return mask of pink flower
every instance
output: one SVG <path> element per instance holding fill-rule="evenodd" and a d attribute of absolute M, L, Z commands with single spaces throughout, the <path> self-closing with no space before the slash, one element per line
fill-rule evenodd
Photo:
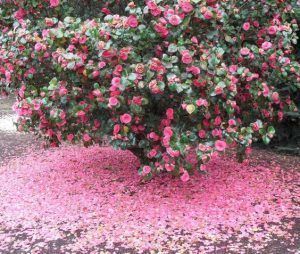
<path fill-rule="evenodd" d="M 127 19 L 127 24 L 132 28 L 134 28 L 138 26 L 138 22 L 137 18 L 133 15 L 130 15 Z"/>
<path fill-rule="evenodd" d="M 234 119 L 230 119 L 228 122 L 229 125 L 232 126 L 236 125 L 236 121 Z"/>
<path fill-rule="evenodd" d="M 203 164 L 200 165 L 200 170 L 202 171 L 206 171 L 207 170 L 207 166 Z"/>
<path fill-rule="evenodd" d="M 143 169 L 143 173 L 147 175 L 148 174 L 151 172 L 151 167 L 149 166 L 144 166 Z"/>
<path fill-rule="evenodd" d="M 263 88 L 263 96 L 266 97 L 269 95 L 270 90 L 267 84 L 265 83 L 262 84 Z"/>
<path fill-rule="evenodd" d="M 180 177 L 183 182 L 185 182 L 189 181 L 189 175 L 187 171 L 185 170 L 181 177 Z"/>
<path fill-rule="evenodd" d="M 50 0 L 50 7 L 56 7 L 60 4 L 60 0 Z"/>
<path fill-rule="evenodd" d="M 173 171 L 175 167 L 173 164 L 165 164 L 165 167 L 168 172 Z"/>
<path fill-rule="evenodd" d="M 203 99 L 201 98 L 196 101 L 196 105 L 200 107 L 201 106 L 207 107 L 208 105 L 208 103 L 206 99 Z"/>
<path fill-rule="evenodd" d="M 153 139 L 154 141 L 158 141 L 159 140 L 159 136 L 154 132 L 152 132 L 149 134 L 149 138 Z"/>
<path fill-rule="evenodd" d="M 189 66 L 191 67 L 187 67 L 186 70 L 187 72 L 191 72 L 193 75 L 197 75 L 200 74 L 200 68 L 195 66 Z"/>
<path fill-rule="evenodd" d="M 254 131 L 258 131 L 260 128 L 259 129 L 259 125 L 256 121 L 254 124 L 253 122 L 252 128 Z"/>
<path fill-rule="evenodd" d="M 247 22 L 243 24 L 243 28 L 246 32 L 247 31 L 250 29 L 250 24 L 251 23 Z"/>
<path fill-rule="evenodd" d="M 204 18 L 208 20 L 212 18 L 213 16 L 212 12 L 209 10 L 208 10 L 203 14 Z"/>
<path fill-rule="evenodd" d="M 131 122 L 132 118 L 130 114 L 124 113 L 126 114 L 121 115 L 120 118 L 121 122 L 125 124 L 127 124 Z"/>
<path fill-rule="evenodd" d="M 174 110 L 172 108 L 168 108 L 166 112 L 167 118 L 170 120 L 174 119 Z"/>
<path fill-rule="evenodd" d="M 26 11 L 22 8 L 19 9 L 19 10 L 14 13 L 14 17 L 18 20 L 19 20 L 23 19 L 26 14 Z"/>
<path fill-rule="evenodd" d="M 83 136 L 83 138 L 84 142 L 88 142 L 91 141 L 91 137 L 87 134 L 85 133 Z"/>
<path fill-rule="evenodd" d="M 92 94 L 97 97 L 100 97 L 102 94 L 100 90 L 98 89 L 94 89 L 96 90 L 93 90 Z"/>
<path fill-rule="evenodd" d="M 229 67 L 229 71 L 232 73 L 235 73 L 237 71 L 238 67 L 237 65 L 232 65 Z"/>
<path fill-rule="evenodd" d="M 35 51 L 40 52 L 41 51 L 43 47 L 41 43 L 36 43 L 34 49 L 35 47 Z"/>
<path fill-rule="evenodd" d="M 67 136 L 67 140 L 70 142 L 73 140 L 74 136 L 73 134 L 68 134 Z"/>
<path fill-rule="evenodd" d="M 121 83 L 121 79 L 118 77 L 114 77 L 111 82 L 112 86 L 118 87 Z"/>
<path fill-rule="evenodd" d="M 115 106 L 119 103 L 118 99 L 114 97 L 110 97 L 109 100 L 109 105 L 111 106 Z"/>
<path fill-rule="evenodd" d="M 214 125 L 217 126 L 219 126 L 222 122 L 222 120 L 220 116 L 217 116 L 214 121 Z"/>
<path fill-rule="evenodd" d="M 240 54 L 244 56 L 248 55 L 250 52 L 251 51 L 247 48 L 245 47 L 240 50 Z"/>
<path fill-rule="evenodd" d="M 274 102 L 274 103 L 279 104 L 280 102 L 279 96 L 278 92 L 273 92 L 271 96 L 271 97 Z"/>
<path fill-rule="evenodd" d="M 95 70 L 95 72 L 94 70 L 92 74 L 93 78 L 97 78 L 100 74 L 101 73 L 97 70 Z"/>
<path fill-rule="evenodd" d="M 271 48 L 272 48 L 272 43 L 268 42 L 264 42 L 261 47 L 263 48 L 261 49 L 268 50 Z"/>
<path fill-rule="evenodd" d="M 225 150 L 227 146 L 226 142 L 221 140 L 217 140 L 215 143 L 215 147 L 217 151 L 221 151 L 220 152 Z"/>
<path fill-rule="evenodd" d="M 115 126 L 114 124 L 113 135 L 117 135 L 119 133 L 120 129 L 120 125 L 118 124 L 116 124 Z"/>
<path fill-rule="evenodd" d="M 148 157 L 151 158 L 155 157 L 157 153 L 158 152 L 154 149 L 153 149 L 148 153 Z"/>
<path fill-rule="evenodd" d="M 105 67 L 106 65 L 106 63 L 102 61 L 98 63 L 99 70 L 100 69 L 101 69 Z"/>
<path fill-rule="evenodd" d="M 201 130 L 198 132 L 198 136 L 203 139 L 204 138 L 206 137 L 206 134 L 205 130 Z"/>
<path fill-rule="evenodd" d="M 174 26 L 176 26 L 180 24 L 181 22 L 181 18 L 177 15 L 171 15 L 168 20 L 170 21 L 168 22 Z"/>
<path fill-rule="evenodd" d="M 169 147 L 166 149 L 168 154 L 172 157 L 178 157 L 180 155 L 180 151 L 176 150 L 174 150 L 170 147 Z"/>
<path fill-rule="evenodd" d="M 59 95 L 62 96 L 66 95 L 68 92 L 68 90 L 63 86 L 61 87 L 60 87 L 59 91 Z"/>
<path fill-rule="evenodd" d="M 190 3 L 186 1 L 182 1 L 180 4 L 181 9 L 182 7 L 183 12 L 188 13 L 192 11 L 193 11 L 194 8 L 191 3 Z"/>
<path fill-rule="evenodd" d="M 154 28 L 157 33 L 159 33 L 162 38 L 166 38 L 168 36 L 168 32 L 169 33 L 167 28 L 162 24 L 159 23 L 155 25 Z"/>
<path fill-rule="evenodd" d="M 169 137 L 169 138 L 173 135 L 173 131 L 172 131 L 171 127 L 167 126 L 169 127 L 165 127 L 164 130 L 164 135 L 165 137 Z"/>
<path fill-rule="evenodd" d="M 82 110 L 81 110 L 77 112 L 77 116 L 80 117 L 84 117 L 85 116 L 85 112 Z"/>
<path fill-rule="evenodd" d="M 277 27 L 275 26 L 270 26 L 268 29 L 268 33 L 271 35 L 275 35 L 277 32 Z"/>
<path fill-rule="evenodd" d="M 188 50 L 184 50 L 181 52 L 182 56 L 182 61 L 184 64 L 188 64 L 192 63 L 193 59 Z"/>

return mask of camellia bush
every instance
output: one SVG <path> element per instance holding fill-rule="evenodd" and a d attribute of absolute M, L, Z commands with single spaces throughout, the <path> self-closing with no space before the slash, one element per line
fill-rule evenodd
<path fill-rule="evenodd" d="M 162 171 L 167 171 L 187 181 L 193 170 L 204 171 L 206 162 L 218 152 L 222 152 L 228 147 L 236 147 L 238 154 L 242 155 L 254 141 L 261 140 L 268 144 L 275 133 L 272 124 L 282 120 L 285 111 L 298 111 L 289 91 L 297 91 L 300 86 L 300 66 L 296 58 L 296 50 L 300 1 L 294 0 L 223 1 L 209 0 L 89 1 L 38 0 L 24 1 L 0 1 L 1 32 L 0 37 L 0 84 L 3 91 L 16 91 L 17 99 L 14 108 L 19 115 L 18 130 L 34 132 L 44 137 L 51 146 L 57 146 L 62 142 L 83 142 L 86 146 L 101 142 L 106 136 L 115 148 L 128 149 L 140 158 L 141 164 L 139 173 L 149 178 Z M 197 166 L 187 158 L 192 153 L 197 155 Z"/>

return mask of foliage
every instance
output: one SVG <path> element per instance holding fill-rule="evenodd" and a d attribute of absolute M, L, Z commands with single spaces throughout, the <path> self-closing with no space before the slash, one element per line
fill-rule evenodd
<path fill-rule="evenodd" d="M 204 164 L 217 152 L 223 152 L 227 146 L 238 147 L 238 154 L 243 154 L 253 141 L 262 140 L 268 144 L 276 131 L 271 124 L 282 120 L 285 111 L 298 111 L 289 94 L 299 89 L 300 67 L 295 55 L 295 45 L 297 41 L 299 0 L 283 1 L 279 0 L 251 1 L 180 0 L 176 1 L 81 1 L 84 7 L 86 2 L 90 8 L 84 9 L 79 1 L 18 1 L 17 10 L 11 7 L 9 1 L 2 3 L 1 14 L 6 22 L 2 22 L 0 70 L 2 87 L 18 90 L 18 101 L 14 107 L 19 115 L 18 130 L 37 132 L 47 139 L 52 146 L 57 146 L 64 140 L 71 142 L 83 141 L 86 146 L 99 142 L 106 135 L 115 148 L 128 149 L 140 157 L 142 165 L 138 173 L 150 177 L 165 170 L 181 177 L 183 181 L 189 180 L 189 175 L 195 167 L 187 158 L 190 153 L 197 152 L 197 170 L 205 170 Z M 127 8 L 120 4 L 126 2 Z"/>

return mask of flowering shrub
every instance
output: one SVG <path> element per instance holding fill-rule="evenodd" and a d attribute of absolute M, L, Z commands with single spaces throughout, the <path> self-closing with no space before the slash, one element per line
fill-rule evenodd
<path fill-rule="evenodd" d="M 2 87 L 17 88 L 18 100 L 14 107 L 19 116 L 18 127 L 19 131 L 31 131 L 39 133 L 53 146 L 57 146 L 64 140 L 71 142 L 83 141 L 86 146 L 99 142 L 106 135 L 115 148 L 129 149 L 141 159 L 140 174 L 150 177 L 162 171 L 167 171 L 180 176 L 183 181 L 187 181 L 195 166 L 187 157 L 192 152 L 197 152 L 197 170 L 205 170 L 205 164 L 215 153 L 222 152 L 229 146 L 236 147 L 241 155 L 255 141 L 261 139 L 267 144 L 276 132 L 271 124 L 282 120 L 284 111 L 298 110 L 285 88 L 299 90 L 300 66 L 296 60 L 294 46 L 297 42 L 299 1 L 268 0 L 264 1 L 241 1 L 189 0 L 167 1 L 154 0 L 129 2 L 123 1 L 88 1 L 99 7 L 98 15 L 79 14 L 70 6 L 77 1 L 61 1 L 57 0 L 43 1 L 32 0 L 32 5 L 26 4 L 18 9 L 9 8 L 9 3 L 2 4 L 1 14 L 15 23 L 2 23 L 0 75 Z M 36 19 L 36 10 L 42 18 Z M 127 7 L 122 7 L 121 2 L 126 2 Z M 74 18 L 67 15 L 78 15 Z"/>

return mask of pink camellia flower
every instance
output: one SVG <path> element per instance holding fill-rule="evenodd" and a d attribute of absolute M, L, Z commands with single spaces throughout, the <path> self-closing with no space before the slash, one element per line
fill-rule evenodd
<path fill-rule="evenodd" d="M 69 91 L 65 88 L 67 87 L 61 86 L 59 89 L 59 95 L 62 96 L 66 95 L 68 92 Z"/>
<path fill-rule="evenodd" d="M 134 96 L 132 101 L 133 101 L 134 104 L 138 105 L 142 105 L 142 97 L 138 96 Z"/>
<path fill-rule="evenodd" d="M 229 119 L 228 123 L 231 127 L 232 126 L 236 125 L 236 121 L 233 119 Z"/>
<path fill-rule="evenodd" d="M 159 23 L 155 25 L 154 28 L 156 32 L 160 34 L 161 37 L 165 38 L 167 37 L 169 32 L 168 30 L 163 24 Z"/>
<path fill-rule="evenodd" d="M 196 101 L 196 105 L 200 107 L 201 106 L 207 107 L 208 105 L 208 103 L 206 99 L 203 99 L 201 98 Z"/>
<path fill-rule="evenodd" d="M 82 110 L 81 110 L 77 112 L 77 116 L 80 117 L 84 117 L 86 115 L 84 111 Z"/>
<path fill-rule="evenodd" d="M 22 8 L 19 9 L 19 10 L 14 13 L 14 17 L 18 20 L 19 20 L 23 19 L 26 14 L 26 11 Z"/>
<path fill-rule="evenodd" d="M 261 47 L 261 48 L 265 50 L 270 50 L 268 49 L 272 48 L 272 43 L 271 42 L 267 42 L 267 41 L 263 43 Z"/>
<path fill-rule="evenodd" d="M 200 165 L 200 170 L 202 171 L 206 171 L 207 170 L 207 166 L 203 164 Z"/>
<path fill-rule="evenodd" d="M 109 100 L 109 105 L 111 106 L 115 106 L 119 103 L 118 99 L 114 97 L 110 97 Z"/>
<path fill-rule="evenodd" d="M 260 128 L 259 129 L 259 125 L 256 121 L 254 124 L 253 122 L 252 128 L 254 131 L 258 131 Z"/>
<path fill-rule="evenodd" d="M 153 139 L 154 141 L 158 141 L 159 140 L 159 136 L 154 132 L 152 132 L 149 134 L 149 138 Z"/>
<path fill-rule="evenodd" d="M 200 68 L 195 66 L 189 66 L 191 67 L 187 67 L 186 70 L 187 72 L 191 72 L 193 75 L 197 75 L 200 74 Z"/>
<path fill-rule="evenodd" d="M 84 142 L 88 142 L 91 141 L 91 137 L 87 134 L 85 133 L 83 136 L 83 138 Z"/>
<path fill-rule="evenodd" d="M 102 61 L 98 63 L 98 67 L 101 69 L 105 67 L 106 65 L 106 63 Z"/>
<path fill-rule="evenodd" d="M 217 126 L 219 126 L 222 122 L 222 120 L 220 116 L 217 116 L 214 121 L 214 125 Z"/>
<path fill-rule="evenodd" d="M 198 132 L 198 136 L 203 139 L 204 138 L 206 137 L 206 134 L 205 130 L 201 130 Z"/>
<path fill-rule="evenodd" d="M 35 47 L 35 51 L 40 52 L 43 48 L 42 44 L 40 43 L 36 43 L 34 49 Z"/>
<path fill-rule="evenodd" d="M 173 164 L 168 164 L 170 163 L 166 164 L 165 163 L 165 167 L 168 172 L 173 171 L 175 167 Z"/>
<path fill-rule="evenodd" d="M 117 135 L 119 133 L 120 129 L 120 125 L 118 124 L 116 124 L 115 126 L 114 124 L 113 135 Z"/>
<path fill-rule="evenodd" d="M 271 35 L 275 35 L 277 32 L 277 27 L 275 26 L 270 26 L 268 29 L 268 34 Z"/>
<path fill-rule="evenodd" d="M 188 64 L 192 63 L 193 59 L 188 50 L 184 50 L 181 52 L 182 56 L 182 61 L 184 64 Z"/>
<path fill-rule="evenodd" d="M 50 0 L 50 7 L 53 7 L 51 8 L 56 7 L 60 4 L 60 0 Z"/>
<path fill-rule="evenodd" d="M 172 108 L 168 108 L 166 112 L 167 118 L 170 120 L 174 119 L 174 110 Z"/>
<path fill-rule="evenodd" d="M 209 20 L 210 19 L 213 17 L 213 13 L 209 10 L 207 10 L 203 15 L 205 19 Z"/>
<path fill-rule="evenodd" d="M 182 7 L 183 12 L 188 13 L 192 11 L 193 11 L 194 8 L 190 2 L 186 1 L 181 1 L 180 4 L 181 9 Z"/>
<path fill-rule="evenodd" d="M 67 137 L 67 139 L 70 143 L 74 138 L 74 134 L 68 134 Z"/>
<path fill-rule="evenodd" d="M 100 90 L 98 89 L 94 89 L 96 90 L 93 90 L 92 94 L 97 97 L 100 97 L 102 94 Z"/>
<path fill-rule="evenodd" d="M 136 28 L 138 25 L 138 21 L 136 17 L 137 16 L 131 15 L 127 18 L 127 22 L 128 26 L 130 26 L 132 28 Z"/>
<path fill-rule="evenodd" d="M 244 47 L 245 48 L 241 48 L 240 53 L 240 54 L 244 56 L 249 55 L 250 51 L 248 48 Z"/>
<path fill-rule="evenodd" d="M 180 176 L 182 177 L 180 177 L 183 182 L 185 182 L 189 181 L 189 175 L 187 171 L 185 170 L 183 174 Z"/>
<path fill-rule="evenodd" d="M 232 65 L 229 67 L 229 71 L 232 73 L 235 73 L 237 71 L 238 67 L 237 65 Z"/>
<path fill-rule="evenodd" d="M 270 90 L 267 84 L 265 83 L 262 84 L 263 88 L 263 96 L 266 97 L 269 95 Z"/>
<path fill-rule="evenodd" d="M 151 167 L 149 166 L 144 166 L 143 169 L 143 173 L 146 175 L 150 173 L 151 171 Z"/>
<path fill-rule="evenodd" d="M 95 78 L 99 77 L 100 73 L 98 70 L 95 70 L 95 72 L 94 70 L 92 74 L 93 78 Z"/>
<path fill-rule="evenodd" d="M 198 44 L 198 40 L 197 37 L 193 36 L 191 39 L 192 42 L 196 44 Z"/>
<path fill-rule="evenodd" d="M 216 150 L 221 152 L 225 150 L 227 146 L 226 142 L 221 140 L 217 140 L 215 143 L 215 146 Z"/>
<path fill-rule="evenodd" d="M 169 137 L 169 138 L 173 135 L 173 131 L 172 131 L 171 127 L 167 126 L 169 127 L 165 127 L 163 132 L 165 137 Z"/>
<path fill-rule="evenodd" d="M 253 24 L 255 27 L 259 27 L 260 25 L 258 21 L 254 21 Z"/>
<path fill-rule="evenodd" d="M 247 22 L 243 24 L 243 28 L 246 32 L 247 31 L 250 29 L 250 24 L 251 23 Z"/>
<path fill-rule="evenodd" d="M 111 82 L 112 86 L 118 87 L 121 83 L 121 79 L 118 77 L 114 77 Z"/>
<path fill-rule="evenodd" d="M 279 104 L 280 102 L 279 96 L 278 92 L 273 92 L 271 96 L 271 97 L 275 104 Z"/>
<path fill-rule="evenodd" d="M 168 20 L 170 21 L 168 22 L 174 26 L 176 26 L 180 24 L 182 20 L 181 19 L 178 15 L 171 15 Z"/>
<path fill-rule="evenodd" d="M 121 122 L 125 124 L 127 124 L 131 122 L 132 118 L 130 114 L 124 113 L 126 114 L 121 115 L 120 118 Z"/>
<path fill-rule="evenodd" d="M 282 121 L 283 119 L 284 113 L 281 111 L 278 112 L 278 117 L 279 121 Z"/>
<path fill-rule="evenodd" d="M 180 151 L 176 150 L 174 150 L 170 147 L 169 147 L 166 149 L 168 154 L 172 157 L 175 158 L 173 157 L 178 157 L 180 155 Z"/>
<path fill-rule="evenodd" d="M 154 149 L 153 149 L 148 153 L 148 157 L 151 158 L 155 157 L 157 153 L 158 152 Z"/>

